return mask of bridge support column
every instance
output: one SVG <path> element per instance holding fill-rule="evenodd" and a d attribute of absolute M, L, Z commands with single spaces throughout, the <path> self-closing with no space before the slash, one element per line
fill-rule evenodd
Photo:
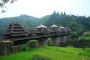
<path fill-rule="evenodd" d="M 7 55 L 12 53 L 11 49 L 12 51 L 12 49 L 11 45 L 12 46 L 11 44 L 13 43 L 10 41 L 0 41 L 0 55 Z"/>
<path fill-rule="evenodd" d="M 67 46 L 67 37 L 65 36 L 60 36 L 60 46 Z"/>
<path fill-rule="evenodd" d="M 18 46 L 14 46 L 13 49 L 13 53 L 17 53 L 18 51 Z"/>
<path fill-rule="evenodd" d="M 38 44 L 39 48 L 41 46 L 47 46 L 48 44 L 48 39 L 40 39 L 42 40 L 38 40 Z"/>
<path fill-rule="evenodd" d="M 60 37 L 51 37 L 52 42 L 52 46 L 60 46 Z"/>

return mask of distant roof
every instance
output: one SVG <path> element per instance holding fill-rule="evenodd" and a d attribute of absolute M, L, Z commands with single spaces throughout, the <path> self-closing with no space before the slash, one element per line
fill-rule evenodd
<path fill-rule="evenodd" d="M 62 25 L 60 28 L 64 28 Z"/>
<path fill-rule="evenodd" d="M 56 26 L 54 23 L 51 27 L 51 28 L 56 27 L 59 27 L 57 26 Z"/>
<path fill-rule="evenodd" d="M 47 27 L 41 24 L 42 25 L 40 25 L 35 28 L 47 28 Z"/>
<path fill-rule="evenodd" d="M 62 26 L 58 28 L 60 29 L 58 30 L 62 31 L 66 31 L 68 30 L 64 27 Z"/>

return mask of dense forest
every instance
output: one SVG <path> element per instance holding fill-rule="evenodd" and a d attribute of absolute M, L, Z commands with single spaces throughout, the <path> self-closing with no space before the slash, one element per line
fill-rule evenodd
<path fill-rule="evenodd" d="M 41 18 L 37 18 L 32 16 L 24 15 L 19 16 L 15 17 L 7 18 L 1 18 L 0 21 L 0 38 L 4 37 L 3 36 L 4 31 L 5 32 L 7 26 L 12 22 L 18 22 L 19 23 L 24 27 L 28 29 L 34 29 L 37 25 L 42 24 L 47 25 L 45 26 L 49 27 L 53 24 L 55 24 L 60 27 L 61 26 L 67 27 L 71 28 L 72 31 L 75 31 L 80 33 L 86 31 L 90 31 L 90 26 L 89 28 L 90 24 L 90 17 L 83 16 L 69 15 L 68 15 L 64 12 L 60 12 L 62 13 L 56 12 L 55 11 L 50 15 L 48 15 Z"/>

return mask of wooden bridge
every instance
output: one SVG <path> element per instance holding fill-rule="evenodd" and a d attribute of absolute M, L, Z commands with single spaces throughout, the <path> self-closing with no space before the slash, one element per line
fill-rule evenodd
<path fill-rule="evenodd" d="M 66 28 L 62 26 L 61 27 L 58 27 L 59 26 L 53 25 L 50 28 L 48 28 L 47 27 L 41 24 L 41 25 L 36 27 L 35 29 L 32 30 L 28 30 L 21 26 L 20 24 L 17 23 L 12 23 L 7 27 L 6 32 L 4 33 L 4 35 L 7 41 L 9 39 L 9 40 L 14 42 L 14 45 L 20 45 L 20 44 L 24 44 L 27 43 L 27 41 L 32 40 L 32 39 L 37 39 L 38 41 L 44 40 L 50 37 L 50 38 L 54 38 L 54 39 L 59 37 L 62 38 L 63 37 L 63 39 L 62 39 L 64 42 L 61 41 L 61 43 L 66 43 L 66 38 L 65 38 L 67 36 L 70 35 L 71 32 L 71 29 L 66 27 Z M 54 41 L 55 42 L 55 40 Z M 56 44 L 58 44 L 56 43 Z M 53 40 L 53 39 L 52 39 Z"/>

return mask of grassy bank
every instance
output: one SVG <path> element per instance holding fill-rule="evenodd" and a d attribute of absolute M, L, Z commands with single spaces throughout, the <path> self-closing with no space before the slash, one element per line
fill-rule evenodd
<path fill-rule="evenodd" d="M 44 46 L 44 47 L 32 49 L 30 51 L 26 52 L 21 52 L 14 54 L 13 54 L 6 56 L 0 56 L 0 60 L 40 60 L 44 59 L 48 60 L 52 59 L 50 60 L 82 60 L 82 59 L 86 60 L 90 60 L 90 48 L 84 49 L 79 48 L 67 47 L 59 47 L 53 46 L 55 47 L 48 46 Z"/>

